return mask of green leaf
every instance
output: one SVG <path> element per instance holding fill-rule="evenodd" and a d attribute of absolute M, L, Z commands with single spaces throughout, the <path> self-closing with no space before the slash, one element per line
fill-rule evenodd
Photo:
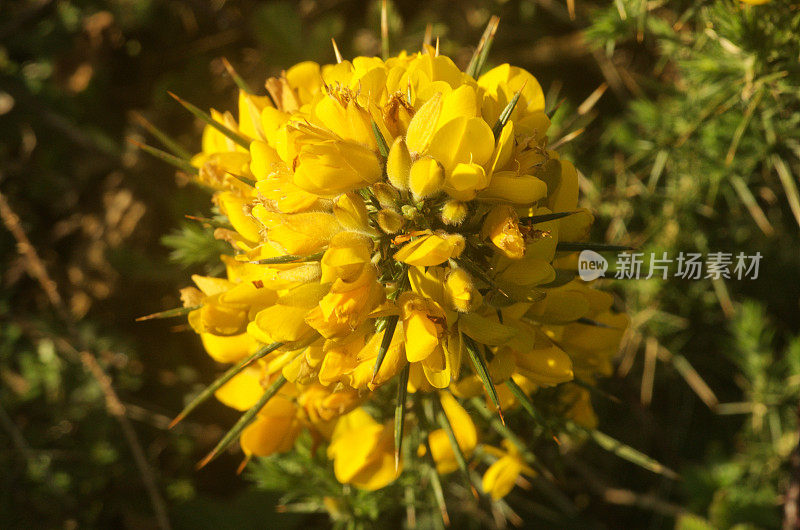
<path fill-rule="evenodd" d="M 158 140 L 173 154 L 179 158 L 188 161 L 192 158 L 192 154 L 187 150 L 182 147 L 179 143 L 153 124 L 137 111 L 132 114 L 136 121 L 141 125 L 153 136 Z"/>
<path fill-rule="evenodd" d="M 377 124 L 373 119 L 371 122 L 372 130 L 376 140 L 380 154 L 385 158 L 387 157 L 389 152 L 389 148 Z"/>
<path fill-rule="evenodd" d="M 372 377 L 373 382 L 384 360 L 389 348 L 399 319 L 399 315 L 391 315 L 386 318 L 386 327 L 380 346 L 373 370 Z"/>
<path fill-rule="evenodd" d="M 153 319 L 162 319 L 185 315 L 195 310 L 200 309 L 203 305 L 195 305 L 197 306 L 175 308 L 163 311 L 140 317 L 135 320 L 138 322 L 145 321 Z"/>
<path fill-rule="evenodd" d="M 198 463 L 197 468 L 202 468 L 215 458 L 240 436 L 241 432 L 254 421 L 257 414 L 266 404 L 280 389 L 287 381 L 283 375 L 280 375 L 259 399 L 257 403 L 242 415 L 236 423 L 226 434 L 208 455 L 207 455 Z"/>
<path fill-rule="evenodd" d="M 240 146 L 248 150 L 251 142 L 251 140 L 237 132 L 232 130 L 226 126 L 214 119 L 207 113 L 171 92 L 167 92 L 194 116 L 216 129 L 235 143 Z"/>
<path fill-rule="evenodd" d="M 157 148 L 141 143 L 129 138 L 128 141 L 136 147 L 161 160 L 175 167 L 192 175 L 197 175 L 199 172 L 198 168 L 194 167 L 189 161 L 166 152 Z"/>
<path fill-rule="evenodd" d="M 284 345 L 283 343 L 276 342 L 262 347 L 247 358 L 241 360 L 229 369 L 221 376 L 208 386 L 186 406 L 170 424 L 169 428 L 173 427 L 181 421 L 196 408 L 210 397 L 221 387 L 252 363 L 260 359 Z"/>
<path fill-rule="evenodd" d="M 558 242 L 556 250 L 560 252 L 571 252 L 576 251 L 591 250 L 599 252 L 608 251 L 622 251 L 635 250 L 635 248 L 630 246 L 587 242 Z"/>
<path fill-rule="evenodd" d="M 679 476 L 676 472 L 665 466 L 654 459 L 600 431 L 595 429 L 588 429 L 579 425 L 572 421 L 568 421 L 567 426 L 572 429 L 587 433 L 600 447 L 614 454 L 619 457 L 654 473 L 662 475 L 674 480 L 678 480 Z"/>
<path fill-rule="evenodd" d="M 287 255 L 259 260 L 252 261 L 248 263 L 265 265 L 274 264 L 283 264 L 318 261 L 323 257 L 325 251 L 321 251 L 307 256 L 293 255 Z"/>
<path fill-rule="evenodd" d="M 462 333 L 461 336 L 476 373 L 479 377 L 496 408 L 501 419 L 505 423 L 495 386 L 492 381 L 482 355 L 478 349 L 478 347 L 474 340 L 467 335 Z"/>
<path fill-rule="evenodd" d="M 399 469 L 399 461 L 402 447 L 405 419 L 407 392 L 408 381 L 410 370 L 410 364 L 406 364 L 401 373 L 398 382 L 398 393 L 395 407 L 394 424 L 395 469 Z"/>
<path fill-rule="evenodd" d="M 477 80 L 485 64 L 496 34 L 497 29 L 499 22 L 499 17 L 493 15 L 489 21 L 475 50 L 472 56 L 469 64 L 465 72 Z"/>
<path fill-rule="evenodd" d="M 492 129 L 495 138 L 497 139 L 510 118 L 512 113 L 520 98 L 521 92 L 524 87 L 524 84 L 515 94 L 512 99 L 503 110 L 497 120 Z"/>

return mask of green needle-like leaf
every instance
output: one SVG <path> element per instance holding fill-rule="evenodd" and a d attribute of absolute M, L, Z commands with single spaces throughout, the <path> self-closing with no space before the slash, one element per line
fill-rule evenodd
<path fill-rule="evenodd" d="M 280 375 L 259 399 L 257 403 L 242 415 L 236 423 L 220 441 L 211 452 L 198 463 L 198 469 L 205 466 L 229 446 L 235 440 L 239 437 L 241 433 L 255 418 L 257 414 L 266 404 L 280 389 L 287 381 L 283 375 Z"/>
<path fill-rule="evenodd" d="M 196 306 L 175 308 L 163 311 L 140 317 L 135 320 L 138 322 L 145 321 L 155 319 L 162 319 L 185 315 L 193 311 L 202 307 L 202 305 L 198 305 Z"/>
<path fill-rule="evenodd" d="M 429 472 L 433 495 L 440 512 L 444 525 L 449 526 L 450 522 L 441 481 L 435 466 L 435 462 L 433 461 L 431 448 L 426 436 L 425 441 L 429 463 L 430 463 Z"/>
<path fill-rule="evenodd" d="M 378 373 L 390 346 L 399 318 L 399 315 L 391 315 L 386 318 L 386 327 L 380 346 L 373 370 L 372 380 L 373 382 Z"/>
<path fill-rule="evenodd" d="M 470 488 L 477 498 L 477 492 L 472 485 L 470 478 L 469 471 L 466 459 L 456 437 L 455 433 L 438 397 L 429 399 L 436 405 L 435 417 L 438 424 L 447 434 L 452 450 L 459 468 L 467 484 Z"/>
<path fill-rule="evenodd" d="M 170 96 L 174 98 L 185 108 L 196 117 L 216 129 L 235 143 L 240 146 L 249 150 L 251 140 L 224 125 L 211 117 L 210 115 L 194 105 L 188 102 L 171 92 L 168 92 Z"/>
<path fill-rule="evenodd" d="M 583 242 L 558 242 L 556 250 L 570 252 L 576 251 L 591 250 L 599 252 L 608 251 L 622 251 L 635 250 L 634 247 L 601 243 Z"/>
<path fill-rule="evenodd" d="M 210 397 L 221 387 L 252 363 L 260 359 L 284 345 L 283 343 L 277 342 L 262 347 L 250 356 L 240 361 L 229 369 L 221 376 L 208 386 L 184 408 L 178 416 L 170 423 L 169 428 L 173 427 L 181 421 L 196 408 Z"/>
<path fill-rule="evenodd" d="M 504 382 L 513 395 L 525 410 L 534 420 L 543 425 L 546 423 L 540 413 L 536 409 L 530 399 L 516 382 L 511 378 Z"/>
<path fill-rule="evenodd" d="M 137 112 L 133 113 L 134 118 L 141 125 L 153 136 L 158 140 L 174 155 L 188 162 L 192 158 L 192 154 L 181 146 L 178 142 L 174 140 L 167 134 L 153 124 L 142 115 Z"/>
<path fill-rule="evenodd" d="M 512 99 L 503 110 L 497 120 L 492 129 L 495 138 L 498 138 L 503 129 L 509 120 L 514 109 L 520 99 L 521 93 L 524 88 L 524 84 L 515 94 Z"/>
<path fill-rule="evenodd" d="M 226 70 L 233 80 L 239 89 L 249 94 L 254 94 L 253 90 L 249 86 L 246 81 L 242 78 L 227 59 L 223 57 L 222 60 L 224 66 Z"/>
<path fill-rule="evenodd" d="M 321 251 L 307 256 L 293 255 L 287 255 L 252 261 L 248 263 L 265 265 L 276 264 L 283 264 L 307 262 L 318 261 L 322 258 L 324 252 Z"/>
<path fill-rule="evenodd" d="M 497 29 L 499 22 L 499 17 L 493 16 L 489 21 L 485 30 L 473 54 L 469 64 L 466 70 L 467 74 L 477 79 L 483 69 L 489 54 Z"/>
<path fill-rule="evenodd" d="M 462 339 L 466 347 L 467 351 L 476 373 L 478 375 L 497 410 L 502 422 L 505 424 L 505 422 L 494 383 L 492 381 L 482 355 L 479 350 L 477 345 L 472 338 L 467 335 L 462 333 Z"/>
<path fill-rule="evenodd" d="M 548 214 L 536 215 L 525 218 L 524 219 L 527 223 L 532 224 L 536 224 L 559 219 L 576 214 L 579 211 L 570 211 L 566 212 L 561 212 Z"/>
<path fill-rule="evenodd" d="M 671 479 L 678 479 L 679 475 L 674 471 L 660 463 L 654 459 L 635 449 L 596 429 L 588 429 L 577 424 L 571 421 L 567 421 L 567 427 L 573 430 L 581 431 L 586 433 L 602 448 L 614 454 L 619 457 L 654 473 L 663 475 Z"/>
<path fill-rule="evenodd" d="M 183 171 L 192 175 L 197 175 L 199 172 L 198 168 L 192 166 L 189 161 L 148 145 L 141 143 L 129 138 L 128 141 L 136 147 L 161 160 Z"/>
<path fill-rule="evenodd" d="M 388 156 L 389 151 L 389 147 L 379 128 L 377 124 L 373 119 L 371 122 L 372 130 L 375 137 L 380 154 L 385 158 Z"/>
<path fill-rule="evenodd" d="M 399 467 L 399 463 L 402 446 L 405 417 L 408 381 L 410 369 L 410 364 L 406 364 L 401 372 L 398 384 L 398 390 L 397 399 L 395 407 L 394 426 L 395 467 L 396 471 Z"/>

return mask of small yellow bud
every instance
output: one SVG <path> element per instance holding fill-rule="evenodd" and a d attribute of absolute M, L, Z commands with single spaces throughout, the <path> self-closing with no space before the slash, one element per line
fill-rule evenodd
<path fill-rule="evenodd" d="M 375 197 L 383 208 L 395 209 L 400 198 L 398 191 L 393 187 L 383 182 L 378 182 L 370 187 Z"/>
<path fill-rule="evenodd" d="M 451 271 L 446 280 L 446 290 L 452 305 L 458 312 L 468 312 L 481 303 L 481 296 L 475 287 L 471 277 L 465 270 L 458 268 Z"/>
<path fill-rule="evenodd" d="M 452 200 L 445 203 L 442 208 L 441 217 L 443 222 L 448 225 L 456 226 L 461 224 L 464 220 L 468 212 L 468 205 L 464 202 Z"/>
<path fill-rule="evenodd" d="M 411 158 L 405 141 L 403 137 L 397 137 L 394 142 L 390 150 L 387 158 L 386 169 L 389 182 L 397 189 L 404 190 L 408 188 L 409 175 L 411 164 Z"/>
<path fill-rule="evenodd" d="M 409 182 L 409 187 L 415 199 L 420 200 L 432 195 L 440 191 L 444 183 L 444 172 L 442 167 L 434 158 L 423 158 L 418 160 L 411 166 Z"/>
<path fill-rule="evenodd" d="M 378 224 L 381 229 L 388 234 L 393 234 L 399 232 L 402 228 L 405 221 L 404 217 L 395 211 L 387 209 L 382 209 L 378 214 Z"/>
<path fill-rule="evenodd" d="M 351 230 L 363 231 L 369 229 L 369 222 L 367 209 L 363 199 L 357 194 L 353 192 L 349 192 L 340 196 L 334 201 L 333 212 L 338 222 L 344 227 Z"/>

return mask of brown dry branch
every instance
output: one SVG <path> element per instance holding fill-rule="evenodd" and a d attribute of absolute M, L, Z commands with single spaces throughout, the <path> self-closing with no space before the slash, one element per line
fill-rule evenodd
<path fill-rule="evenodd" d="M 107 411 L 119 422 L 125 439 L 131 450 L 135 463 L 151 502 L 158 525 L 163 529 L 168 530 L 170 526 L 165 503 L 158 489 L 154 474 L 147 462 L 143 448 L 130 421 L 125 414 L 125 409 L 115 391 L 111 380 L 84 342 L 77 330 L 75 321 L 61 297 L 56 282 L 50 277 L 45 266 L 21 225 L 19 216 L 13 211 L 4 194 L 0 191 L 0 218 L 16 241 L 18 251 L 26 263 L 28 272 L 39 284 L 45 293 L 51 305 L 66 326 L 72 342 L 80 347 L 74 351 L 84 367 L 95 379 L 103 392 Z"/>

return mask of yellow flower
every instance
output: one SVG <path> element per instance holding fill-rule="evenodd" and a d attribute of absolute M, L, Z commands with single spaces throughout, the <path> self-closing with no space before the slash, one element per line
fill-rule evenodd
<path fill-rule="evenodd" d="M 294 174 L 294 182 L 299 188 L 324 197 L 331 197 L 376 182 L 381 176 L 381 168 L 376 154 L 362 145 L 335 141 L 322 142 L 303 145 L 300 149 Z"/>
<path fill-rule="evenodd" d="M 484 474 L 482 481 L 482 490 L 496 500 L 501 499 L 512 490 L 519 476 L 524 473 L 532 478 L 536 475 L 535 471 L 525 463 L 517 447 L 508 440 L 503 440 L 502 444 L 506 450 L 505 452 L 499 449 L 489 446 L 484 446 L 484 451 L 497 456 L 498 460 L 491 464 Z"/>
<path fill-rule="evenodd" d="M 230 244 L 234 255 L 221 256 L 227 277 L 194 277 L 196 287 L 181 292 L 190 323 L 212 359 L 233 364 L 269 344 L 281 346 L 236 375 L 215 392 L 218 400 L 241 411 L 253 406 L 279 372 L 288 381 L 241 434 L 246 455 L 266 455 L 289 450 L 303 427 L 310 428 L 315 440 L 330 440 L 328 450 L 338 481 L 373 491 L 395 480 L 393 426 L 380 424 L 358 406 L 393 391 L 399 374 L 408 372 L 407 390 L 424 400 L 437 391 L 463 454 L 470 459 L 477 445 L 477 428 L 456 398 L 497 395 L 498 407 L 513 407 L 517 399 L 505 383 L 513 380 L 528 394 L 567 383 L 576 377 L 589 381 L 607 372 L 628 320 L 612 311 L 610 298 L 580 281 L 560 282 L 556 269 L 574 269 L 574 255 L 556 251 L 559 241 L 577 242 L 586 238 L 594 216 L 578 208 L 579 176 L 574 166 L 548 147 L 544 94 L 534 76 L 519 68 L 502 64 L 475 80 L 432 47 L 388 58 L 361 57 L 328 65 L 304 62 L 265 82 L 269 98 L 239 92 L 238 117 L 212 110 L 211 117 L 246 139 L 249 149 L 209 125 L 203 132 L 202 152 L 190 160 L 198 170 L 198 181 L 214 189 L 213 200 L 229 224 L 214 235 Z M 495 499 L 508 493 L 519 474 L 531 471 L 510 445 L 484 475 L 483 488 Z M 588 395 L 566 385 L 551 391 L 563 414 L 587 425 L 594 419 Z M 458 467 L 447 433 L 438 428 L 427 438 L 438 473 L 449 473 Z M 475 365 L 475 346 L 495 390 L 489 393 Z M 564 211 L 571 215 L 548 221 L 534 218 Z"/>
<path fill-rule="evenodd" d="M 281 395 L 277 395 L 272 398 L 259 412 L 255 421 L 242 431 L 241 440 L 242 449 L 247 456 L 268 456 L 272 454 L 286 452 L 291 450 L 297 437 L 303 428 L 297 417 L 297 408 L 291 400 Z"/>
<path fill-rule="evenodd" d="M 344 484 L 351 484 L 359 488 L 371 491 L 382 488 L 395 480 L 399 474 L 401 468 L 395 469 L 393 432 L 390 424 L 382 425 L 378 423 L 363 409 L 358 408 L 340 418 L 335 427 L 328 450 L 328 457 L 334 460 L 334 472 L 338 481 Z"/>
<path fill-rule="evenodd" d="M 469 414 L 456 400 L 449 392 L 439 392 L 442 407 L 455 435 L 456 440 L 459 447 L 466 458 L 471 457 L 477 445 L 477 430 Z M 444 429 L 437 429 L 428 434 L 428 441 L 433 459 L 436 465 L 436 469 L 439 474 L 445 474 L 450 473 L 458 469 L 458 465 L 451 441 Z M 421 446 L 419 452 L 425 454 L 425 446 Z"/>
<path fill-rule="evenodd" d="M 427 233 L 404 245 L 394 256 L 397 261 L 401 261 L 409 265 L 420 266 L 431 266 L 438 265 L 450 259 L 459 257 L 465 248 L 465 244 L 463 236 L 456 234 Z"/>
<path fill-rule="evenodd" d="M 493 208 L 485 219 L 483 231 L 485 236 L 488 236 L 491 241 L 506 257 L 513 259 L 519 259 L 523 257 L 526 249 L 525 239 L 520 229 L 519 223 L 519 219 L 514 209 L 509 206 L 499 205 Z"/>

